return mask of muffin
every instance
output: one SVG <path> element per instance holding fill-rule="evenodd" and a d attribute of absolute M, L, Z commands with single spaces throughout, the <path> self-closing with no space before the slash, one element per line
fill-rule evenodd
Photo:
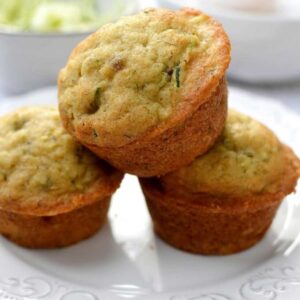
<path fill-rule="evenodd" d="M 55 107 L 33 107 L 23 108 L 0 118 L 0 233 L 19 245 L 32 248 L 44 248 L 61 247 L 73 244 L 94 234 L 104 224 L 109 206 L 112 193 L 116 190 L 120 183 L 123 175 L 76 142 L 64 129 L 61 124 L 58 111 Z"/>
<path fill-rule="evenodd" d="M 220 139 L 210 151 L 204 155 L 196 158 L 191 164 L 159 178 L 139 179 L 141 183 L 153 221 L 155 230 L 160 237 L 168 243 L 180 249 L 194 253 L 209 254 L 230 254 L 249 248 L 258 242 L 264 235 L 271 224 L 277 209 L 284 197 L 294 191 L 300 172 L 300 164 L 298 159 L 290 148 L 280 142 L 270 130 L 255 120 L 234 110 L 230 110 L 223 134 Z"/>
<path fill-rule="evenodd" d="M 227 89 L 225 73 L 230 61 L 230 46 L 228 38 L 220 24 L 211 18 L 196 10 L 186 9 L 175 11 L 164 9 L 148 9 L 136 15 L 124 17 L 115 23 L 105 25 L 78 45 L 71 54 L 65 68 L 60 72 L 58 81 L 60 114 L 65 128 L 79 141 L 99 156 L 120 170 L 144 177 L 161 175 L 190 163 L 196 156 L 205 152 L 213 145 L 223 129 L 227 111 Z"/>

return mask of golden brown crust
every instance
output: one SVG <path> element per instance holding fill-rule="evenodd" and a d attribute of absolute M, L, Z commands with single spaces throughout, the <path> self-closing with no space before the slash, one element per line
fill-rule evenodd
<path fill-rule="evenodd" d="M 105 181 L 101 179 L 95 182 L 88 188 L 82 192 L 67 193 L 57 197 L 56 199 L 51 199 L 54 201 L 49 201 L 48 195 L 37 195 L 35 201 L 23 203 L 21 199 L 10 199 L 13 201 L 6 201 L 1 203 L 0 209 L 11 213 L 22 214 L 30 216 L 53 216 L 70 212 L 84 206 L 95 203 L 104 198 L 111 196 L 119 186 L 124 174 L 107 165 L 107 177 Z"/>
<path fill-rule="evenodd" d="M 103 225 L 105 223 L 110 201 L 110 197 L 107 197 L 89 205 L 79 208 L 67 213 L 60 214 L 53 216 L 32 216 L 19 214 L 0 210 L 0 233 L 10 240 L 21 246 L 32 248 L 55 248 L 68 246 L 78 242 L 91 236 L 97 232 Z"/>
<path fill-rule="evenodd" d="M 205 208 L 200 207 L 195 210 L 185 209 L 181 206 L 171 205 L 167 205 L 162 199 L 158 199 L 147 197 L 146 200 L 153 220 L 155 232 L 164 240 L 171 245 L 182 250 L 199 254 L 216 254 L 223 255 L 235 253 L 246 249 L 256 244 L 264 235 L 271 224 L 279 204 L 252 212 L 245 211 L 238 214 L 214 213 L 208 212 Z"/>
<path fill-rule="evenodd" d="M 257 193 L 249 192 L 241 194 L 237 189 L 234 194 L 230 193 L 221 193 L 217 190 L 213 190 L 209 192 L 192 192 L 187 188 L 179 184 L 176 180 L 165 182 L 164 178 L 158 179 L 154 178 L 148 181 L 147 185 L 150 184 L 160 188 L 153 189 L 153 193 L 157 193 L 160 189 L 165 195 L 174 196 L 186 202 L 187 201 L 192 204 L 204 206 L 212 212 L 217 212 L 226 210 L 230 213 L 253 210 L 253 211 L 261 209 L 263 207 L 267 207 L 272 205 L 289 194 L 295 191 L 295 187 L 298 179 L 300 176 L 300 161 L 291 148 L 281 143 L 283 164 L 284 168 L 281 173 L 271 185 L 267 187 L 267 189 Z"/>
<path fill-rule="evenodd" d="M 101 147 L 91 144 L 86 144 L 82 139 L 81 142 L 93 152 L 107 161 L 118 169 L 130 173 L 143 177 L 147 177 L 161 175 L 179 168 L 191 162 L 197 156 L 206 152 L 215 142 L 223 130 L 227 112 L 227 87 L 226 80 L 223 79 L 214 93 L 195 113 L 191 115 L 182 123 L 173 124 L 174 126 L 160 135 L 149 135 L 122 147 Z"/>
<path fill-rule="evenodd" d="M 192 194 L 185 190 L 171 192 L 171 188 L 166 191 L 158 178 L 146 179 L 139 179 L 154 223 L 155 230 L 165 241 L 178 248 L 195 253 L 212 254 L 228 254 L 237 252 L 248 248 L 256 243 L 262 238 L 269 227 L 272 221 L 277 209 L 284 197 L 294 191 L 299 175 L 299 160 L 288 146 L 284 146 L 286 162 L 284 171 L 273 190 L 264 193 L 241 196 L 231 195 L 215 195 L 213 190 L 211 193 L 198 193 Z M 172 187 L 175 191 L 177 186 Z"/>

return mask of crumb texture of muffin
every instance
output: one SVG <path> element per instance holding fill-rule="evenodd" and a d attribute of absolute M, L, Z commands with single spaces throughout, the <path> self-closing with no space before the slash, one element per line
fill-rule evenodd
<path fill-rule="evenodd" d="M 191 164 L 162 178 L 162 180 L 168 187 L 168 182 L 176 182 L 181 186 L 194 193 L 212 191 L 216 194 L 247 194 L 271 191 L 278 180 L 282 175 L 286 164 L 284 147 L 273 133 L 263 125 L 250 117 L 231 109 L 229 110 L 227 120 L 224 131 L 220 139 L 208 153 L 195 159 Z"/>
<path fill-rule="evenodd" d="M 215 145 L 205 154 L 196 158 L 191 164 L 164 176 L 153 178 L 141 178 L 140 182 L 152 217 L 156 233 L 168 243 L 180 249 L 194 253 L 209 254 L 230 254 L 244 250 L 254 245 L 261 240 L 272 223 L 277 210 L 285 196 L 294 191 L 300 174 L 300 161 L 289 147 L 281 143 L 272 131 L 253 119 L 234 110 L 230 110 L 223 134 Z"/>
<path fill-rule="evenodd" d="M 82 146 L 76 142 L 60 125 L 60 120 L 57 111 L 53 106 L 46 109 L 38 107 L 24 109 L 1 119 L 0 124 L 0 183 L 2 186 L 0 192 L 0 197 L 3 198 L 7 195 L 6 189 L 27 196 L 26 193 L 42 192 L 46 191 L 51 194 L 56 195 L 67 192 L 79 191 L 99 177 L 101 169 L 97 167 L 98 160 L 89 151 L 84 151 Z"/>
<path fill-rule="evenodd" d="M 66 67 L 62 70 L 59 76 L 59 91 L 60 109 L 65 125 L 69 131 L 78 136 L 84 134 L 88 143 L 95 143 L 102 146 L 120 146 L 130 142 L 139 136 L 173 118 L 183 109 L 189 111 L 188 106 L 193 106 L 191 99 L 195 93 L 202 96 L 196 98 L 197 106 L 205 101 L 216 88 L 223 77 L 230 61 L 230 48 L 228 39 L 220 25 L 211 18 L 199 12 L 187 9 L 176 12 L 164 9 L 148 9 L 136 15 L 122 18 L 118 21 L 104 26 L 76 47 L 70 57 Z"/>

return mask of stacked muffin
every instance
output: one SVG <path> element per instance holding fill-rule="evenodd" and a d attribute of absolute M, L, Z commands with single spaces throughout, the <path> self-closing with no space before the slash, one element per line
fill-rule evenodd
<path fill-rule="evenodd" d="M 294 190 L 299 174 L 299 161 L 290 148 L 281 143 L 272 132 L 256 121 L 235 111 L 230 111 L 227 117 L 227 87 L 225 73 L 230 61 L 230 46 L 228 38 L 221 26 L 211 18 L 198 11 L 185 9 L 176 12 L 164 9 L 148 9 L 136 15 L 122 18 L 115 23 L 105 25 L 77 46 L 71 54 L 66 66 L 59 74 L 59 109 L 63 126 L 72 135 L 76 142 L 60 127 L 55 111 L 38 109 L 18 112 L 0 121 L 4 133 L 10 128 L 0 145 L 8 151 L 16 146 L 27 155 L 22 161 L 21 154 L 12 152 L 12 163 L 3 167 L 4 178 L 0 184 L 0 213 L 4 215 L 0 228 L 0 232 L 22 245 L 36 247 L 64 246 L 73 243 L 90 235 L 100 228 L 105 218 L 110 197 L 120 183 L 123 174 L 117 170 L 140 176 L 140 180 L 154 224 L 155 231 L 168 243 L 183 250 L 207 254 L 228 254 L 247 248 L 256 243 L 266 232 L 282 199 Z M 14 131 L 14 120 L 18 114 L 22 115 L 20 128 Z M 45 124 L 46 137 L 39 132 L 37 123 Z M 81 146 L 81 144 L 112 165 L 112 168 Z M 86 154 L 76 154 L 78 147 Z M 52 135 L 54 130 L 60 130 L 58 135 Z M 25 127 L 30 133 L 24 133 Z"/>
<path fill-rule="evenodd" d="M 161 175 L 179 168 L 191 162 L 196 156 L 205 152 L 211 147 L 223 129 L 227 108 L 227 89 L 225 75 L 230 59 L 230 46 L 229 41 L 221 26 L 211 18 L 197 11 L 185 9 L 177 12 L 161 9 L 148 9 L 137 15 L 121 18 L 118 22 L 105 25 L 76 47 L 73 51 L 66 66 L 59 75 L 59 107 L 64 126 L 81 143 L 122 171 L 145 177 Z"/>

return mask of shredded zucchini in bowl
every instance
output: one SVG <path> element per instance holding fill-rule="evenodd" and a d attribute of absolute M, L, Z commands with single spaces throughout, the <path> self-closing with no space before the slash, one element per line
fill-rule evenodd
<path fill-rule="evenodd" d="M 54 32 L 81 32 L 95 29 L 104 23 L 117 18 L 125 11 L 125 3 L 121 0 L 114 0 L 115 3 L 109 11 L 99 11 L 97 4 L 98 0 L 71 0 L 67 1 L 51 0 L 0 0 L 0 27 L 12 31 Z"/>

